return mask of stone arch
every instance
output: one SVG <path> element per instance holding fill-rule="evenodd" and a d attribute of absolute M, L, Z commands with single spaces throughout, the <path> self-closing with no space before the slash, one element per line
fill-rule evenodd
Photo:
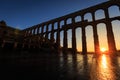
<path fill-rule="evenodd" d="M 117 50 L 120 50 L 120 38 L 119 34 L 120 30 L 120 20 L 115 20 L 111 22 L 112 24 L 113 31 L 115 40 L 115 42 Z"/>
<path fill-rule="evenodd" d="M 113 5 L 109 7 L 108 8 L 110 18 L 118 16 L 120 16 L 120 11 L 119 6 L 115 5 Z"/>
<path fill-rule="evenodd" d="M 100 46 L 100 49 L 104 47 L 105 48 L 108 50 L 108 42 L 107 35 L 106 24 L 104 23 L 101 23 L 97 24 L 98 37 Z"/>
<path fill-rule="evenodd" d="M 78 27 L 75 29 L 76 35 L 76 45 L 77 51 L 80 51 L 81 53 L 82 49 L 82 31 L 80 27 Z"/>
<path fill-rule="evenodd" d="M 66 20 L 67 24 L 71 24 L 72 22 L 72 18 L 69 18 Z"/>
<path fill-rule="evenodd" d="M 92 15 L 89 11 L 89 13 L 84 14 L 84 20 L 88 20 L 88 22 L 93 21 L 92 19 Z"/>
<path fill-rule="evenodd" d="M 86 32 L 86 37 L 87 49 L 88 52 L 94 52 L 95 51 L 94 48 L 94 42 L 93 33 L 93 29 L 91 25 L 87 25 L 89 26 L 86 26 L 85 30 Z"/>
<path fill-rule="evenodd" d="M 81 20 L 81 16 L 76 16 L 75 18 L 75 22 L 80 22 Z"/>
<path fill-rule="evenodd" d="M 100 10 L 95 11 L 95 20 L 97 20 L 105 18 L 105 13 L 103 9 L 98 9 Z"/>

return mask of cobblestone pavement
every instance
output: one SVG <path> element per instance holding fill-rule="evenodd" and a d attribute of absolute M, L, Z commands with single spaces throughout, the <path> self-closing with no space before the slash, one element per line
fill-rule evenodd
<path fill-rule="evenodd" d="M 0 56 L 0 61 L 1 67 L 0 69 L 2 74 L 1 75 L 2 80 L 4 80 L 8 78 L 10 79 L 21 80 L 120 80 L 120 57 L 118 56 L 111 56 L 103 54 L 99 56 L 95 57 L 91 54 L 86 55 L 76 54 L 66 54 L 46 53 L 42 54 L 38 54 L 32 55 L 34 54 L 15 55 L 5 55 Z"/>

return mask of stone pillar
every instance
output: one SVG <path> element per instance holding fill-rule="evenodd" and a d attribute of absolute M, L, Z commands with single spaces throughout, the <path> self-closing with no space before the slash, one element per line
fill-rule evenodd
<path fill-rule="evenodd" d="M 75 26 L 72 26 L 72 46 L 73 52 L 76 52 L 77 51 L 76 46 L 76 35 L 75 30 Z M 73 17 L 72 20 L 72 24 L 75 24 L 75 21 Z"/>
<path fill-rule="evenodd" d="M 68 47 L 67 40 L 67 31 L 65 27 L 64 32 L 64 40 L 63 38 L 64 42 L 63 43 L 64 51 L 66 51 Z M 64 22 L 64 25 L 66 25 L 66 19 Z"/>
<path fill-rule="evenodd" d="M 83 23 L 82 28 L 82 54 L 87 54 L 87 49 L 86 42 L 86 38 L 85 27 Z M 81 16 L 82 21 L 84 22 L 84 16 Z"/>
<path fill-rule="evenodd" d="M 109 52 L 111 53 L 116 52 L 116 48 L 114 36 L 112 28 L 112 25 L 110 20 L 109 17 L 108 9 L 106 8 L 105 10 L 106 22 L 107 35 L 108 41 Z"/>
<path fill-rule="evenodd" d="M 100 52 L 100 48 L 99 44 L 98 35 L 96 23 L 95 23 L 91 26 L 93 27 L 93 31 L 94 43 L 94 47 L 95 53 L 99 53 Z M 95 22 L 95 14 L 93 12 L 92 15 L 93 22 Z"/>
<path fill-rule="evenodd" d="M 58 22 L 58 26 L 57 33 L 57 37 L 56 42 L 59 49 L 60 47 L 60 22 Z"/>

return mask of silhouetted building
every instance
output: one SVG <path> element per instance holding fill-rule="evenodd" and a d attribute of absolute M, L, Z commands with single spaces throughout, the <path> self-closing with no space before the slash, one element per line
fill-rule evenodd
<path fill-rule="evenodd" d="M 3 47 L 6 43 L 13 44 L 14 46 L 15 42 L 16 42 L 20 41 L 21 33 L 22 32 L 18 29 L 12 28 L 14 27 L 7 26 L 6 22 L 2 20 L 1 22 L 0 20 L 0 46 Z"/>

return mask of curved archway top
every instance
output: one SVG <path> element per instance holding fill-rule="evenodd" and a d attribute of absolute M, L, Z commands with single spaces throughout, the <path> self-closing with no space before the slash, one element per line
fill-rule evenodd
<path fill-rule="evenodd" d="M 107 5 L 106 9 L 107 8 L 111 8 L 109 7 L 115 6 L 119 7 L 120 5 L 120 1 L 119 3 L 115 2 L 114 3 Z"/>
<path fill-rule="evenodd" d="M 72 30 L 72 28 L 67 28 L 66 31 Z"/>
<path fill-rule="evenodd" d="M 76 15 L 75 14 L 74 19 L 77 17 L 80 17 L 81 19 L 81 15 Z"/>
<path fill-rule="evenodd" d="M 75 17 L 74 18 L 75 22 L 81 21 L 81 16 L 77 16 Z"/>
<path fill-rule="evenodd" d="M 120 5 L 116 4 L 112 4 L 108 6 L 107 9 L 109 9 L 113 7 L 115 7 L 120 8 Z"/>
<path fill-rule="evenodd" d="M 110 4 L 112 5 L 106 6 L 107 7 L 103 8 L 104 12 L 106 10 L 110 10 L 108 9 L 115 6 L 119 8 L 119 5 L 114 4 Z"/>
<path fill-rule="evenodd" d="M 84 12 L 83 17 L 86 16 L 84 15 L 91 14 L 92 16 L 92 11 L 89 11 L 85 13 Z"/>
<path fill-rule="evenodd" d="M 106 27 L 106 23 L 105 22 L 101 22 L 101 23 L 96 24 L 97 26 L 101 24 L 104 24 Z"/>
<path fill-rule="evenodd" d="M 93 27 L 93 25 L 91 24 L 88 25 L 84 27 L 86 28 L 89 27 Z"/>
<path fill-rule="evenodd" d="M 104 11 L 105 12 L 104 8 L 101 8 L 97 9 L 94 13 L 94 14 L 98 11 Z"/>
<path fill-rule="evenodd" d="M 66 21 L 68 24 L 70 20 L 72 23 L 72 18 L 68 18 Z"/>
<path fill-rule="evenodd" d="M 120 23 L 120 20 L 119 20 L 115 19 L 117 20 L 112 20 L 111 23 L 114 22 L 119 21 Z"/>
<path fill-rule="evenodd" d="M 61 31 L 60 29 L 60 33 L 66 31 L 62 29 Z"/>
<path fill-rule="evenodd" d="M 82 16 L 85 17 L 85 15 L 86 15 L 90 14 L 92 17 L 92 13 L 91 12 L 88 12 Z"/>

